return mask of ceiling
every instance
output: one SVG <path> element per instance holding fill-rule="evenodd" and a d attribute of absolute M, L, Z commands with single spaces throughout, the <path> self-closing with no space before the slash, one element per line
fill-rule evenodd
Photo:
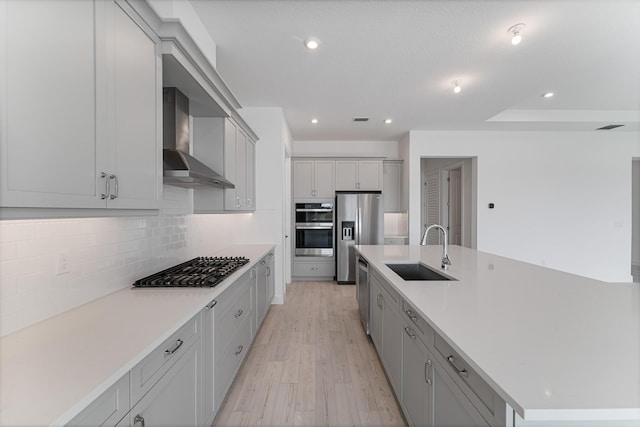
<path fill-rule="evenodd" d="M 460 1 L 350 0 L 190 0 L 217 45 L 217 70 L 244 107 L 282 107 L 294 140 L 397 140 L 410 130 L 592 130 L 611 123 L 626 125 L 606 132 L 640 131 L 640 0 L 566 0 Z M 512 46 L 509 26 L 525 22 L 520 45 Z M 303 47 L 303 41 L 311 37 L 319 39 L 320 47 L 313 52 Z M 452 81 L 461 80 L 462 91 L 454 95 Z M 370 117 L 366 123 L 353 122 L 354 117 Z M 542 93 L 555 92 L 553 98 L 542 98 Z M 394 120 L 388 125 L 383 122 L 387 117 Z"/>

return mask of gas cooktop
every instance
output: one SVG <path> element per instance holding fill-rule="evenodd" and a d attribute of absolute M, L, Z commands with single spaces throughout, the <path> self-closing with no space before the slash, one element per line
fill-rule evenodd
<path fill-rule="evenodd" d="M 251 261 L 244 257 L 198 257 L 162 271 L 138 280 L 134 282 L 133 287 L 211 287 L 215 286 L 236 270 Z"/>

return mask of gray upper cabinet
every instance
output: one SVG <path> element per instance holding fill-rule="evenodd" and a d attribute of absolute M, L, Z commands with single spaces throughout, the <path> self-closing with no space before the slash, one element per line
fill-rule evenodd
<path fill-rule="evenodd" d="M 159 40 L 125 2 L 106 0 L 76 2 L 50 2 L 46 1 L 0 2 L 0 44 L 7 48 L 0 51 L 0 152 L 1 162 L 0 206 L 14 208 L 94 208 L 157 209 L 161 195 L 160 123 L 161 57 Z M 47 37 L 33 37 L 36 33 Z"/>
<path fill-rule="evenodd" d="M 336 160 L 336 191 L 377 191 L 382 190 L 383 185 L 382 168 L 382 161 L 376 159 L 372 160 Z"/>
<path fill-rule="evenodd" d="M 242 125 L 232 118 L 212 117 L 193 117 L 193 150 L 194 156 L 233 183 L 235 187 L 231 188 L 204 187 L 195 189 L 194 194 L 194 213 L 208 213 L 226 211 L 255 211 L 255 143 L 257 138 L 246 125 Z"/>
<path fill-rule="evenodd" d="M 403 160 L 385 160 L 383 163 L 383 193 L 385 212 L 390 213 L 397 213 L 405 211 L 404 205 L 403 178 Z"/>
<path fill-rule="evenodd" d="M 293 161 L 293 195 L 295 199 L 331 198 L 335 198 L 334 174 L 335 162 L 331 160 L 298 159 Z"/>

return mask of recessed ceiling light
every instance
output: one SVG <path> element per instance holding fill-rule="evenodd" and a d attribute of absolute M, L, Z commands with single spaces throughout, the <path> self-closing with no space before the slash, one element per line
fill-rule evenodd
<path fill-rule="evenodd" d="M 312 124 L 316 124 L 318 123 L 318 119 L 317 118 L 313 118 L 312 120 L 311 118 L 311 122 Z"/>
<path fill-rule="evenodd" d="M 513 45 L 518 45 L 521 41 L 522 38 L 521 33 L 525 25 L 524 23 L 519 23 L 510 27 L 508 30 L 509 33 L 512 33 L 512 39 L 511 41 Z"/>
<path fill-rule="evenodd" d="M 314 50 L 318 48 L 319 46 L 319 41 L 316 39 L 308 39 L 304 41 L 305 48 L 306 47 L 311 50 Z"/>
<path fill-rule="evenodd" d="M 390 118 L 388 118 L 384 120 L 384 123 L 387 124 L 391 124 L 393 120 Z"/>
<path fill-rule="evenodd" d="M 456 93 L 456 94 L 461 92 L 461 80 L 456 80 L 452 82 L 452 83 L 454 87 L 453 88 L 454 93 Z"/>
<path fill-rule="evenodd" d="M 543 96 L 545 98 L 550 98 L 554 96 L 554 93 L 552 92 L 546 92 L 548 93 L 544 93 Z"/>

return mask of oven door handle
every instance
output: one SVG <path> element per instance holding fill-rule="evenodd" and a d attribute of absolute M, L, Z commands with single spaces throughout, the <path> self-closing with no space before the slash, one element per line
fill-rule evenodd
<path fill-rule="evenodd" d="M 299 230 L 329 230 L 333 229 L 333 226 L 296 226 L 296 229 Z"/>
<path fill-rule="evenodd" d="M 333 211 L 333 209 L 329 208 L 325 209 L 296 209 L 296 212 L 315 212 L 328 213 Z"/>

